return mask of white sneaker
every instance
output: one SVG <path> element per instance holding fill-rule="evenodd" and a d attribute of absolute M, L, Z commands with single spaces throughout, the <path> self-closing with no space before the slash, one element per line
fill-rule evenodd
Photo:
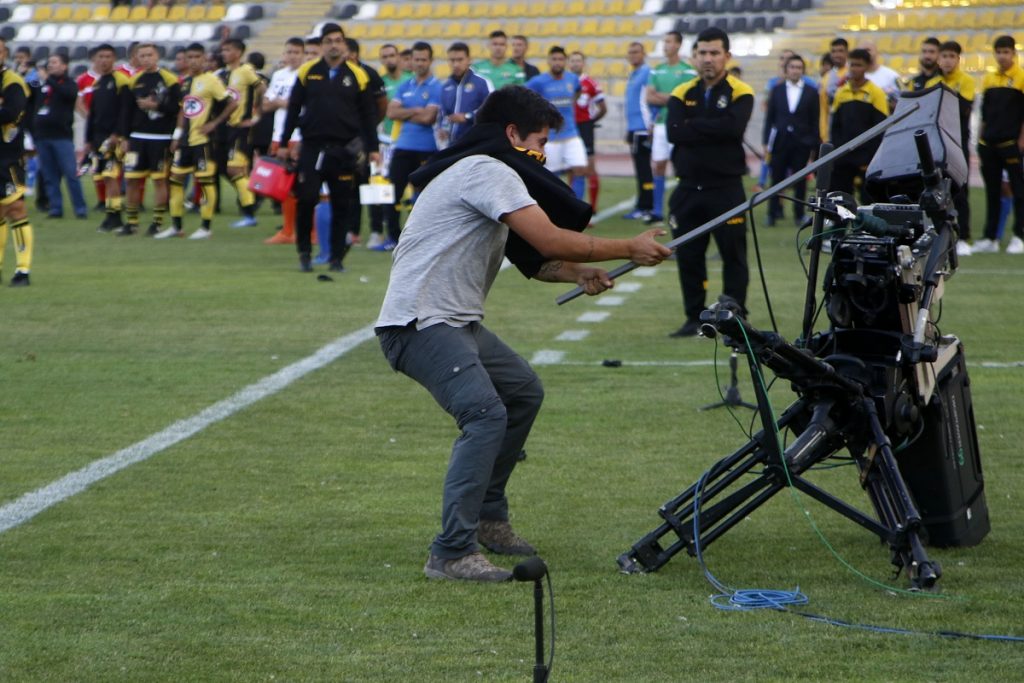
<path fill-rule="evenodd" d="M 972 248 L 970 244 L 964 240 L 958 240 L 956 247 L 956 252 L 958 256 L 971 256 L 973 252 Z"/>
<path fill-rule="evenodd" d="M 182 231 L 177 229 L 172 226 L 165 229 L 155 235 L 154 234 L 154 239 L 165 239 L 177 237 L 183 237 L 184 235 Z"/>
<path fill-rule="evenodd" d="M 988 239 L 982 239 L 975 242 L 972 247 L 972 253 L 998 253 L 1000 249 L 999 242 Z"/>
<path fill-rule="evenodd" d="M 1005 250 L 1007 254 L 1016 254 L 1014 255 L 1024 254 L 1024 241 L 1020 237 L 1014 236 L 1008 244 Z"/>
<path fill-rule="evenodd" d="M 383 244 L 384 240 L 382 233 L 373 232 L 372 231 L 367 243 L 367 248 L 371 249 L 379 246 Z"/>
<path fill-rule="evenodd" d="M 199 228 L 188 237 L 188 239 L 193 240 L 209 239 L 212 234 L 210 230 L 203 228 Z"/>

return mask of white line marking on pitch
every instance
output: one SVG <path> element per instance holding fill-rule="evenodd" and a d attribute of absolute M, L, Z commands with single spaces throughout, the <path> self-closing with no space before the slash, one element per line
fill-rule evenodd
<path fill-rule="evenodd" d="M 564 331 L 556 337 L 556 341 L 581 341 L 591 334 L 589 330 L 567 330 Z"/>
<path fill-rule="evenodd" d="M 619 306 L 623 304 L 625 300 L 625 297 L 619 296 L 602 296 L 597 299 L 596 304 L 600 306 Z"/>
<path fill-rule="evenodd" d="M 656 267 L 638 267 L 632 271 L 633 275 L 637 277 L 652 277 L 656 275 L 659 271 Z"/>
<path fill-rule="evenodd" d="M 0 534 L 22 524 L 47 509 L 85 490 L 91 485 L 137 463 L 141 462 L 253 404 L 280 391 L 304 376 L 329 364 L 375 336 L 371 325 L 328 343 L 311 355 L 286 367 L 242 389 L 233 395 L 208 407 L 191 417 L 178 421 L 154 435 L 98 460 L 43 487 L 24 495 L 0 508 Z"/>
<path fill-rule="evenodd" d="M 643 285 L 642 283 L 634 282 L 624 282 L 615 284 L 615 291 L 621 293 L 634 293 L 642 289 Z"/>
<path fill-rule="evenodd" d="M 610 316 L 610 312 L 602 311 L 589 311 L 581 314 L 576 320 L 577 322 L 586 323 L 597 323 L 602 322 Z"/>
<path fill-rule="evenodd" d="M 538 350 L 531 359 L 530 363 L 533 365 L 546 365 L 559 364 L 565 356 L 567 352 L 552 350 Z"/>

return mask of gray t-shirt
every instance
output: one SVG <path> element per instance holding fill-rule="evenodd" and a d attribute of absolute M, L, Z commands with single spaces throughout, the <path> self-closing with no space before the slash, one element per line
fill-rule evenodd
<path fill-rule="evenodd" d="M 499 271 L 509 228 L 498 221 L 500 216 L 534 204 L 521 178 L 508 166 L 489 156 L 475 155 L 459 161 L 430 182 L 418 197 L 395 250 L 389 284 L 376 327 L 404 326 L 415 320 L 418 330 L 440 323 L 459 326 L 483 319 L 485 298 Z"/>

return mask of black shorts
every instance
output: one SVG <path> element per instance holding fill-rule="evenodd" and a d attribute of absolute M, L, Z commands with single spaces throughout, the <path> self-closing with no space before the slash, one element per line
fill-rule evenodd
<path fill-rule="evenodd" d="M 25 172 L 23 163 L 21 158 L 0 159 L 0 205 L 6 206 L 22 198 L 25 191 Z"/>
<path fill-rule="evenodd" d="M 90 156 L 90 171 L 93 176 L 104 179 L 109 178 L 120 178 L 122 171 L 122 161 L 117 145 L 110 144 L 106 147 L 101 146 L 97 146 Z"/>
<path fill-rule="evenodd" d="M 252 152 L 251 134 L 252 128 L 238 128 L 227 126 L 226 149 L 227 154 L 226 158 L 229 166 L 248 166 L 251 160 Z"/>
<path fill-rule="evenodd" d="M 169 150 L 170 140 L 160 140 L 142 139 L 131 137 L 129 141 L 128 150 L 123 159 L 125 177 L 131 179 L 150 177 L 157 179 L 166 179 L 169 169 Z"/>
<path fill-rule="evenodd" d="M 576 122 L 579 135 L 583 142 L 587 156 L 595 156 L 595 122 L 592 121 Z"/>
<path fill-rule="evenodd" d="M 185 175 L 193 173 L 199 178 L 215 176 L 217 170 L 212 148 L 210 142 L 199 145 L 189 146 L 182 146 L 177 149 L 174 154 L 171 169 L 171 173 L 175 175 Z"/>

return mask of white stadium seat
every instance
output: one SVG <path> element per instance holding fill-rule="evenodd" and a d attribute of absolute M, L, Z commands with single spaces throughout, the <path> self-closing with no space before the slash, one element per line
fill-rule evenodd
<path fill-rule="evenodd" d="M 112 41 L 114 37 L 116 26 L 112 24 L 102 24 L 97 28 L 94 39 L 97 43 L 108 43 Z"/>
<path fill-rule="evenodd" d="M 93 41 L 96 35 L 97 27 L 91 24 L 83 24 L 79 29 L 75 41 L 82 43 L 88 43 Z"/>
<path fill-rule="evenodd" d="M 246 17 L 248 10 L 248 5 L 243 3 L 235 3 L 228 6 L 227 10 L 223 19 L 226 22 L 235 22 L 242 21 Z"/>
<path fill-rule="evenodd" d="M 180 24 L 175 28 L 173 40 L 181 42 L 186 42 L 193 39 L 193 34 L 196 28 L 194 24 Z"/>
<path fill-rule="evenodd" d="M 10 17 L 9 22 L 12 23 L 24 23 L 30 21 L 32 17 L 34 9 L 32 5 L 20 5 L 15 7 Z"/>
<path fill-rule="evenodd" d="M 162 23 L 157 26 L 153 36 L 153 41 L 158 42 L 165 42 L 173 40 L 174 29 L 176 27 L 172 24 Z"/>
<path fill-rule="evenodd" d="M 115 29 L 114 40 L 117 42 L 129 42 L 133 41 L 136 28 L 134 25 L 128 24 L 122 24 Z"/>
<path fill-rule="evenodd" d="M 36 40 L 40 42 L 51 42 L 55 40 L 57 32 L 57 25 L 48 23 L 40 25 Z"/>
<path fill-rule="evenodd" d="M 61 43 L 65 43 L 74 42 L 77 31 L 77 26 L 73 24 L 64 24 L 59 27 L 57 34 L 56 40 Z"/>
<path fill-rule="evenodd" d="M 140 24 L 135 32 L 134 40 L 140 42 L 147 42 L 152 41 L 154 33 L 154 26 L 151 24 Z"/>
<path fill-rule="evenodd" d="M 33 24 L 26 24 L 19 28 L 16 38 L 16 42 L 31 42 L 35 40 L 38 33 L 39 27 Z"/>
<path fill-rule="evenodd" d="M 209 24 L 201 24 L 196 26 L 193 35 L 194 41 L 202 42 L 211 40 L 214 36 L 214 26 Z"/>

